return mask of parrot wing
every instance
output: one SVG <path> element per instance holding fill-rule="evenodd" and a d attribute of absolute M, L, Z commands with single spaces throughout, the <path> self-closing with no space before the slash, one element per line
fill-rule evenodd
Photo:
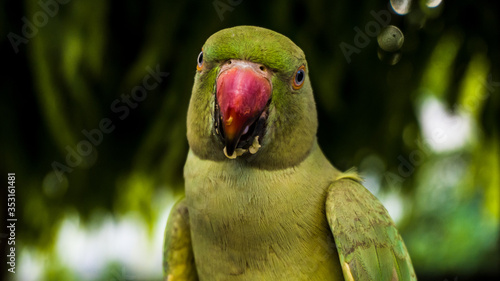
<path fill-rule="evenodd" d="M 413 280 L 417 279 L 406 247 L 403 241 L 387 211 L 377 198 L 361 184 L 358 175 L 346 175 L 335 181 L 329 187 L 326 203 L 326 216 L 334 238 L 345 280 L 350 281 L 373 280 L 392 281 L 396 280 L 400 281 Z"/>
<path fill-rule="evenodd" d="M 184 199 L 180 199 L 173 207 L 169 216 L 165 230 L 164 243 L 163 263 L 164 273 L 164 279 L 168 281 L 182 280 L 183 281 L 197 281 L 198 279 L 191 242 L 191 238 L 188 209 Z"/>

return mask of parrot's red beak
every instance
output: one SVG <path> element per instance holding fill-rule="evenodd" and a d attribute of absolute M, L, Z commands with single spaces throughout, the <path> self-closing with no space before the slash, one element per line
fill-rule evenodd
<path fill-rule="evenodd" d="M 255 133 L 250 131 L 256 127 L 251 125 L 253 125 L 263 113 L 270 99 L 272 90 L 270 73 L 264 66 L 251 62 L 239 60 L 231 60 L 222 67 L 217 80 L 217 91 L 216 95 L 220 113 L 220 123 L 226 147 L 226 154 L 228 157 L 232 156 L 239 143 L 242 136 L 248 138 Z"/>

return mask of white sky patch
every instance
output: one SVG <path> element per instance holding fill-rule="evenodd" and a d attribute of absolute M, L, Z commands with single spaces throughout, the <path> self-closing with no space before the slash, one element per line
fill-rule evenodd
<path fill-rule="evenodd" d="M 380 175 L 379 175 L 375 173 L 367 172 L 366 172 L 362 174 L 363 180 L 363 185 L 374 195 L 378 197 L 379 196 L 380 186 L 380 180 L 381 182 Z"/>
<path fill-rule="evenodd" d="M 449 111 L 443 103 L 433 96 L 427 96 L 423 101 L 420 106 L 418 115 L 421 126 L 423 136 L 430 146 L 435 152 L 442 152 L 451 151 L 462 148 L 467 144 L 471 137 L 472 125 L 471 117 L 468 113 L 461 111 L 454 113 Z"/>
<path fill-rule="evenodd" d="M 403 203 L 402 199 L 397 193 L 393 192 L 391 192 L 380 198 L 381 201 L 384 206 L 395 223 L 397 225 L 402 218 L 403 216 Z"/>
<path fill-rule="evenodd" d="M 42 274 L 43 270 L 43 265 L 42 261 L 45 259 L 42 256 L 31 249 L 24 248 L 20 251 L 19 258 L 19 264 L 16 268 L 16 272 L 15 274 L 18 279 L 16 280 L 30 281 L 34 281 L 39 280 Z M 7 279 L 10 280 L 15 280 L 13 279 Z"/>
<path fill-rule="evenodd" d="M 148 280 L 161 278 L 163 272 L 162 267 L 163 242 L 164 230 L 170 210 L 177 198 L 168 195 L 168 200 L 162 200 L 162 210 L 154 226 L 152 238 L 148 233 L 147 226 L 140 216 L 133 213 L 116 219 L 110 215 L 100 219 L 98 224 L 90 222 L 88 226 L 82 226 L 78 216 L 74 214 L 66 217 L 61 224 L 55 247 L 56 259 L 75 272 L 84 280 L 95 280 L 100 277 L 111 263 L 120 263 L 124 266 L 121 271 L 110 273 L 118 280 Z M 55 256 L 45 256 L 35 254 L 36 250 L 31 249 L 23 249 L 20 259 L 17 275 L 18 280 L 39 280 L 43 274 L 45 265 Z"/>
<path fill-rule="evenodd" d="M 387 210 L 389 214 L 393 220 L 396 224 L 402 219 L 404 210 L 403 205 L 402 199 L 396 191 L 381 192 L 381 176 L 376 173 L 366 172 L 362 174 L 364 180 L 363 185 L 374 195 L 378 198 Z"/>
<path fill-rule="evenodd" d="M 393 220 L 397 225 L 404 215 L 404 208 L 402 199 L 399 194 L 399 190 L 391 189 L 385 191 L 381 189 L 383 184 L 386 183 L 383 179 L 383 171 L 385 167 L 382 161 L 376 156 L 372 155 L 365 158 L 362 162 L 360 166 L 365 168 L 360 172 L 363 179 L 363 185 L 374 195 L 378 198 L 387 210 Z"/>
<path fill-rule="evenodd" d="M 57 251 L 59 259 L 66 265 L 78 272 L 84 279 L 96 279 L 105 268 L 107 264 L 112 261 L 119 261 L 126 267 L 135 273 L 137 267 L 149 272 L 152 264 L 156 263 L 156 255 L 147 254 L 152 251 L 150 240 L 147 234 L 147 226 L 138 219 L 134 217 L 126 217 L 119 220 L 115 220 L 110 216 L 103 220 L 103 223 L 96 229 L 88 229 L 80 226 L 78 218 L 69 218 L 64 220 L 59 233 L 59 238 L 57 242 Z"/>
<path fill-rule="evenodd" d="M 363 185 L 374 195 L 378 197 L 381 190 L 382 180 L 383 175 L 385 170 L 385 165 L 383 161 L 375 154 L 371 154 L 363 159 L 359 165 L 359 169 L 360 175 L 363 179 Z"/>

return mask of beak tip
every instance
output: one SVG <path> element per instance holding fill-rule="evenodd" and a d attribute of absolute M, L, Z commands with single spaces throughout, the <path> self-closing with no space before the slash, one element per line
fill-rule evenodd
<path fill-rule="evenodd" d="M 228 146 L 225 146 L 223 150 L 224 153 L 227 158 L 232 159 L 236 159 L 237 157 L 234 152 L 234 147 L 233 149 L 228 151 Z"/>
<path fill-rule="evenodd" d="M 236 142 L 234 138 L 227 138 L 226 141 L 226 151 L 228 155 L 233 155 L 233 154 L 235 150 L 237 145 L 237 140 Z"/>

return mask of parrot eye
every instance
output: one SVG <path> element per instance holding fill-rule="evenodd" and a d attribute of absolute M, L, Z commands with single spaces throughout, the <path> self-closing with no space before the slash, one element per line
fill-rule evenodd
<path fill-rule="evenodd" d="M 197 61 L 197 70 L 200 71 L 202 70 L 203 64 L 204 63 L 203 56 L 203 51 L 201 51 L 198 56 Z"/>
<path fill-rule="evenodd" d="M 294 75 L 293 79 L 293 83 L 292 85 L 295 90 L 297 90 L 301 88 L 302 87 L 305 80 L 305 66 L 304 66 L 299 67 L 299 68 Z"/>

